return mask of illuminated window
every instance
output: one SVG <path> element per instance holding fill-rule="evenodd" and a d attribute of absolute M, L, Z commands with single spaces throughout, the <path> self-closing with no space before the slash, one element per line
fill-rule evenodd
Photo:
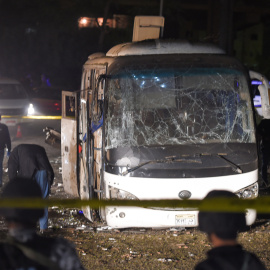
<path fill-rule="evenodd" d="M 120 28 L 124 29 L 129 27 L 130 17 L 129 17 L 125 15 L 113 15 L 113 19 L 107 19 L 106 22 L 106 27 L 111 28 Z M 80 17 L 78 20 L 78 27 L 81 28 L 94 28 L 103 26 L 104 18 L 100 17 L 99 18 L 91 17 Z"/>

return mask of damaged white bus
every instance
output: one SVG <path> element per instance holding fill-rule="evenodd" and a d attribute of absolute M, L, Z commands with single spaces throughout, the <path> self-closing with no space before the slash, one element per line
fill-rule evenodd
<path fill-rule="evenodd" d="M 254 72 L 248 73 L 239 61 L 226 55 L 218 48 L 201 44 L 193 45 L 186 42 L 155 40 L 148 40 L 117 45 L 105 54 L 98 53 L 91 55 L 83 66 L 81 88 L 80 92 L 63 92 L 63 108 L 61 133 L 62 155 L 62 174 L 65 191 L 82 198 L 146 200 L 173 199 L 201 199 L 212 189 L 224 189 L 232 191 L 242 198 L 254 198 L 258 196 L 258 161 L 254 114 L 250 85 L 251 79 L 258 79 L 262 81 L 260 88 L 263 104 L 263 111 L 265 118 L 269 113 L 268 81 L 259 74 Z M 100 216 L 110 226 L 114 228 L 141 227 L 194 227 L 198 225 L 197 209 L 176 208 L 118 207 L 100 208 Z M 252 224 L 256 217 L 255 211 L 247 211 L 247 223 Z M 88 219 L 93 220 L 91 208 L 85 207 L 83 212 Z"/>

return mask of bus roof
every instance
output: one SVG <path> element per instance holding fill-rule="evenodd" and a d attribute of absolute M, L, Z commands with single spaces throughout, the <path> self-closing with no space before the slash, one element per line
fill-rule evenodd
<path fill-rule="evenodd" d="M 109 59 L 115 59 L 115 61 L 110 62 L 108 66 L 107 74 L 112 76 L 116 75 L 125 74 L 129 76 L 130 74 L 134 74 L 139 72 L 141 75 L 145 74 L 156 74 L 160 72 L 171 72 L 172 70 L 176 71 L 182 70 L 193 69 L 193 72 L 196 72 L 196 69 L 204 70 L 205 74 L 214 72 L 214 74 L 219 72 L 232 74 L 233 73 L 246 73 L 246 69 L 238 59 L 222 54 L 161 54 L 159 55 L 144 55 L 140 57 L 133 55 L 111 58 Z"/>
<path fill-rule="evenodd" d="M 166 54 L 198 54 L 196 53 L 205 54 L 223 54 L 225 53 L 222 49 L 217 46 L 212 44 L 198 43 L 193 44 L 187 41 L 169 40 L 147 40 L 145 41 L 141 41 L 137 42 L 127 43 L 117 45 L 112 48 L 107 52 L 106 56 L 114 57 L 118 56 L 139 55 L 145 55 Z"/>

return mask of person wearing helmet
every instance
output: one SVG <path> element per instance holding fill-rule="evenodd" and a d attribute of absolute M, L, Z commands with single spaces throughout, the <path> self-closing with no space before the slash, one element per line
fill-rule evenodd
<path fill-rule="evenodd" d="M 44 209 L 38 208 L 0 208 L 0 215 L 5 218 L 8 229 L 8 234 L 6 240 L 0 242 L 0 270 L 21 269 L 46 270 L 84 270 L 73 244 L 62 238 L 53 238 L 41 236 L 36 233 L 36 224 L 40 217 L 42 217 L 44 213 Z M 4 199 L 42 198 L 42 193 L 39 185 L 31 179 L 23 178 L 15 178 L 7 183 L 4 187 L 1 198 Z"/>
<path fill-rule="evenodd" d="M 246 228 L 245 212 L 236 213 L 228 212 L 207 212 L 199 211 L 199 229 L 207 234 L 210 242 L 214 248 L 207 253 L 207 259 L 196 266 L 195 270 L 235 270 L 267 270 L 263 264 L 257 257 L 255 254 L 245 251 L 237 241 L 237 233 Z M 234 198 L 239 199 L 235 194 L 229 191 L 221 190 L 213 190 L 207 194 L 206 199 L 227 197 L 225 198 Z"/>
<path fill-rule="evenodd" d="M 11 180 L 17 177 L 21 177 L 35 179 L 39 185 L 42 192 L 43 198 L 47 198 L 50 192 L 50 188 L 53 182 L 54 178 L 54 173 L 51 165 L 48 158 L 45 150 L 42 146 L 34 144 L 20 144 L 14 148 L 10 155 L 8 162 L 8 171 L 9 179 Z M 40 230 L 44 230 L 48 228 L 48 208 L 45 208 L 45 212 L 44 216 L 40 220 Z"/>
<path fill-rule="evenodd" d="M 5 147 L 6 148 L 8 149 L 7 156 L 9 156 L 11 149 L 11 141 L 9 132 L 8 127 L 4 124 L 0 123 L 0 188 L 2 185 L 3 167 L 3 163 L 5 151 Z M 0 115 L 0 122 L 1 120 L 1 113 Z"/>

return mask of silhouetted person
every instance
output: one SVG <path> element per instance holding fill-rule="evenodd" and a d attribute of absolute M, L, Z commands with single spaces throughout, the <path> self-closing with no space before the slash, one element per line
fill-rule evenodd
<path fill-rule="evenodd" d="M 229 212 L 205 212 L 199 211 L 199 229 L 204 232 L 207 233 L 209 240 L 213 247 L 207 254 L 207 259 L 196 266 L 194 270 L 266 270 L 265 266 L 262 263 L 254 254 L 243 250 L 242 246 L 237 241 L 237 235 L 239 231 L 244 229 L 246 225 L 245 214 L 244 212 L 237 213 Z M 234 193 L 223 190 L 215 190 L 208 193 L 205 199 L 226 197 L 239 199 Z"/>
<path fill-rule="evenodd" d="M 8 171 L 9 179 L 11 180 L 17 177 L 17 176 L 25 178 L 35 179 L 39 185 L 42 192 L 43 198 L 47 198 L 50 192 L 50 188 L 53 182 L 54 178 L 54 173 L 51 165 L 48 159 L 45 149 L 41 146 L 33 144 L 20 144 L 14 148 L 10 155 L 8 162 Z M 44 216 L 40 220 L 40 229 L 43 230 L 48 228 L 48 208 L 46 208 Z"/>
<path fill-rule="evenodd" d="M 2 185 L 3 167 L 3 163 L 5 151 L 5 148 L 9 149 L 8 150 L 7 155 L 9 156 L 11 149 L 11 141 L 9 132 L 8 127 L 4 124 L 0 123 L 0 188 Z M 1 120 L 1 113 L 0 115 L 0 122 Z"/>
<path fill-rule="evenodd" d="M 21 269 L 42 270 L 82 270 L 84 269 L 78 257 L 74 246 L 68 241 L 62 238 L 54 238 L 44 237 L 36 234 L 35 230 L 37 221 L 44 215 L 44 209 L 38 208 L 0 208 L 0 215 L 4 217 L 6 221 L 8 229 L 8 234 L 6 240 L 1 239 L 0 246 L 0 270 L 17 270 Z M 31 179 L 19 178 L 15 178 L 7 183 L 3 190 L 2 199 L 6 199 L 29 198 L 42 198 L 42 194 L 39 185 Z"/>
<path fill-rule="evenodd" d="M 262 160 L 261 173 L 263 181 L 266 187 L 270 186 L 269 185 L 267 174 L 268 165 L 270 161 L 270 119 L 263 119 L 260 123 L 257 128 L 257 131 L 261 138 L 261 146 Z"/>

